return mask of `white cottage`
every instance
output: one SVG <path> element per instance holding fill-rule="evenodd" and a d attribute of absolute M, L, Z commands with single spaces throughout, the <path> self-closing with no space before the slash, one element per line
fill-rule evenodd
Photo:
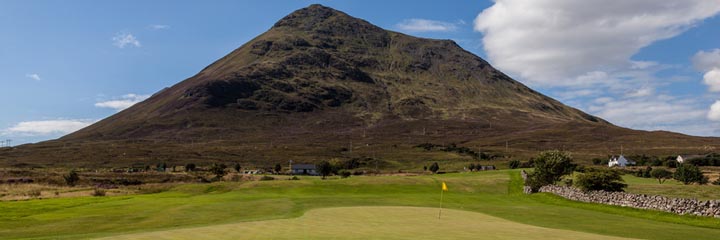
<path fill-rule="evenodd" d="M 628 165 L 634 165 L 635 163 L 636 162 L 627 159 L 622 155 L 618 156 L 620 157 L 614 157 L 608 162 L 608 166 L 611 167 L 615 166 L 624 167 Z"/>
<path fill-rule="evenodd" d="M 702 155 L 678 155 L 676 159 L 677 162 L 680 163 L 684 163 L 684 161 L 687 161 L 693 159 L 705 157 Z"/>

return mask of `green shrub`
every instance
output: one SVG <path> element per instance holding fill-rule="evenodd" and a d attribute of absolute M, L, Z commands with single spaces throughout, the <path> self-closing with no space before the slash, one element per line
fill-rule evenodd
<path fill-rule="evenodd" d="M 650 174 L 653 178 L 657 179 L 660 184 L 661 184 L 667 179 L 668 179 L 672 178 L 673 174 L 669 171 L 665 169 L 657 168 L 655 169 L 653 169 Z"/>
<path fill-rule="evenodd" d="M 434 162 L 429 168 L 430 171 L 434 173 L 437 173 L 438 172 L 440 168 L 437 162 Z"/>
<path fill-rule="evenodd" d="M 347 178 L 351 176 L 353 174 L 350 171 L 346 170 L 341 170 L 340 169 L 339 174 L 341 177 L 342 178 Z"/>
<path fill-rule="evenodd" d="M 572 173 L 576 165 L 572 163 L 572 159 L 570 155 L 561 151 L 556 150 L 550 151 L 541 152 L 534 161 L 534 171 L 528 175 L 528 180 L 526 181 L 526 185 L 531 187 L 533 192 L 537 192 L 541 186 L 549 185 L 561 180 L 563 176 Z"/>
<path fill-rule="evenodd" d="M 191 172 L 195 170 L 196 169 L 196 165 L 192 163 L 190 163 L 186 165 L 185 168 L 185 169 L 187 172 Z"/>
<path fill-rule="evenodd" d="M 584 191 L 594 191 L 601 190 L 615 192 L 621 192 L 628 185 L 623 182 L 622 177 L 618 171 L 611 170 L 605 169 L 598 169 L 596 170 L 590 170 L 585 173 L 578 174 L 574 182 L 575 186 Z"/>
<path fill-rule="evenodd" d="M 270 176 L 265 175 L 263 176 L 258 180 L 263 181 L 268 181 L 275 180 L 275 178 Z"/>
<path fill-rule="evenodd" d="M 301 179 L 296 176 L 291 177 L 293 178 L 289 178 L 289 180 L 299 180 Z"/>
<path fill-rule="evenodd" d="M 319 163 L 317 167 L 318 171 L 322 177 L 322 179 L 324 179 L 332 173 L 333 167 L 328 161 L 323 161 Z"/>
<path fill-rule="evenodd" d="M 106 191 L 104 190 L 99 188 L 95 188 L 93 192 L 90 194 L 95 197 L 99 197 L 106 196 Z"/>
<path fill-rule="evenodd" d="M 511 160 L 508 164 L 510 169 L 515 169 L 519 167 L 520 165 L 520 161 L 518 160 Z"/>
<path fill-rule="evenodd" d="M 708 178 L 703 175 L 701 170 L 698 167 L 691 164 L 679 164 L 673 176 L 677 180 L 687 185 L 692 183 L 707 184 Z"/>
<path fill-rule="evenodd" d="M 276 164 L 273 170 L 274 170 L 275 173 L 280 173 L 282 170 L 282 166 L 280 164 Z"/>
<path fill-rule="evenodd" d="M 68 186 L 75 186 L 76 184 L 79 180 L 79 176 L 77 172 L 73 169 L 68 174 L 63 176 L 63 178 Z"/>
<path fill-rule="evenodd" d="M 226 170 L 224 170 L 228 167 L 224 164 L 220 164 L 214 163 L 215 164 L 211 165 L 210 169 L 209 169 L 211 173 L 215 174 L 217 179 L 221 179 L 226 173 Z"/>

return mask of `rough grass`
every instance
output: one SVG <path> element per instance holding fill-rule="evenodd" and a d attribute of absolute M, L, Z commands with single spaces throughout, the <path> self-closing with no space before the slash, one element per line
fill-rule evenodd
<path fill-rule="evenodd" d="M 476 173 L 449 174 L 428 176 L 355 176 L 345 179 L 320 180 L 314 177 L 303 177 L 298 181 L 285 180 L 181 185 L 163 193 L 109 197 L 88 197 L 36 200 L 0 203 L 0 238 L 73 239 L 99 237 L 224 224 L 281 219 L 296 218 L 313 209 L 360 206 L 392 206 L 437 207 L 441 180 L 446 182 L 451 190 L 445 194 L 445 208 L 450 209 L 478 212 L 520 223 L 542 227 L 622 237 L 653 239 L 713 239 L 720 234 L 720 220 L 685 216 L 679 216 L 658 212 L 568 201 L 548 194 L 524 195 L 520 192 L 520 179 L 517 171 L 489 171 Z M 426 229 L 418 228 L 418 236 L 422 236 Z"/>
<path fill-rule="evenodd" d="M 580 232 L 545 228 L 522 224 L 475 212 L 443 209 L 442 218 L 438 220 L 438 208 L 402 207 L 343 207 L 341 208 L 327 208 L 311 210 L 298 218 L 238 223 L 143 233 L 116 236 L 102 239 L 110 240 L 137 239 L 240 239 L 397 239 L 573 239 L 624 239 Z"/>
<path fill-rule="evenodd" d="M 702 200 L 715 200 L 720 199 L 720 186 L 716 185 L 686 185 L 670 178 L 660 185 L 657 180 L 653 178 L 641 178 L 627 174 L 622 176 L 628 185 L 627 192 L 641 194 L 654 195 L 658 195 L 681 198 L 692 198 Z"/>

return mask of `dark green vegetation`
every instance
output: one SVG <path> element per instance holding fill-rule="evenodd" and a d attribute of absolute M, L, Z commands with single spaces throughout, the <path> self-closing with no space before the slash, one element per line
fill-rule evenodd
<path fill-rule="evenodd" d="M 698 167 L 691 164 L 679 164 L 673 175 L 673 178 L 678 181 L 682 182 L 685 184 L 697 183 L 702 184 L 708 184 L 708 177 L 704 176 L 702 172 Z"/>
<path fill-rule="evenodd" d="M 534 171 L 528 174 L 528 177 L 526 181 L 526 185 L 531 187 L 533 192 L 537 192 L 541 186 L 554 184 L 559 181 L 565 176 L 572 173 L 575 169 L 576 165 L 572 161 L 571 156 L 565 152 L 555 150 L 553 151 L 549 151 L 541 152 L 534 161 Z"/>
<path fill-rule="evenodd" d="M 575 186 L 584 191 L 593 191 L 602 190 L 606 191 L 619 192 L 623 191 L 627 184 L 623 183 L 623 179 L 621 175 L 618 171 L 605 169 L 592 169 L 592 170 L 581 173 L 576 176 L 573 183 Z"/>
<path fill-rule="evenodd" d="M 89 197 L 36 200 L 16 202 L 0 202 L 0 238 L 7 239 L 26 237 L 45 239 L 72 239 L 105 236 L 131 232 L 142 232 L 159 229 L 169 229 L 237 222 L 299 217 L 307 210 L 317 208 L 351 206 L 414 206 L 437 207 L 440 182 L 445 181 L 451 190 L 445 193 L 445 207 L 453 209 L 480 212 L 516 222 L 551 228 L 573 230 L 612 236 L 651 239 L 715 239 L 720 233 L 720 220 L 715 219 L 673 215 L 664 213 L 593 204 L 574 202 L 547 194 L 524 195 L 520 192 L 522 185 L 518 170 L 508 171 L 490 171 L 474 173 L 415 176 L 355 177 L 340 179 L 321 180 L 317 177 L 304 177 L 296 181 L 283 180 L 181 185 L 163 193 L 112 197 Z"/>
<path fill-rule="evenodd" d="M 579 162 L 614 152 L 622 145 L 638 154 L 673 155 L 680 152 L 699 153 L 720 142 L 717 138 L 692 137 L 676 133 L 637 131 L 618 127 L 536 92 L 495 69 L 482 59 L 464 50 L 452 41 L 418 38 L 382 29 L 365 21 L 323 6 L 313 5 L 287 15 L 264 33 L 208 66 L 196 75 L 158 92 L 145 101 L 88 127 L 57 140 L 0 149 L 0 166 L 23 167 L 81 167 L 151 165 L 161 162 L 173 165 L 221 163 L 272 166 L 292 159 L 298 162 L 317 162 L 334 158 L 349 159 L 372 159 L 378 168 L 395 170 L 420 167 L 434 161 L 472 162 L 477 158 L 503 167 L 509 159 L 534 156 L 541 149 L 563 149 L 572 151 Z M 445 150 L 435 149 L 425 150 L 414 147 L 424 143 L 443 146 Z"/>
<path fill-rule="evenodd" d="M 67 175 L 63 175 L 63 178 L 68 186 L 75 186 L 78 181 L 79 181 L 79 177 L 76 171 L 75 170 L 71 170 Z"/>
<path fill-rule="evenodd" d="M 672 178 L 673 174 L 673 173 L 665 169 L 659 168 L 655 169 L 653 169 L 650 173 L 651 176 L 659 181 L 657 182 L 661 184 L 668 179 Z"/>

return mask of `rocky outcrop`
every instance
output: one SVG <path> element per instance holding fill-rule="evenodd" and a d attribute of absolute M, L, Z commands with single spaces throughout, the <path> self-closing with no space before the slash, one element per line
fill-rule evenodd
<path fill-rule="evenodd" d="M 620 192 L 594 191 L 584 192 L 572 187 L 565 187 L 553 185 L 548 185 L 540 188 L 538 192 L 543 192 L 552 193 L 571 200 L 620 206 L 643 209 L 656 210 L 683 215 L 693 215 L 720 218 L 720 200 L 701 201 L 694 199 L 673 198 L 661 196 L 653 196 Z"/>

